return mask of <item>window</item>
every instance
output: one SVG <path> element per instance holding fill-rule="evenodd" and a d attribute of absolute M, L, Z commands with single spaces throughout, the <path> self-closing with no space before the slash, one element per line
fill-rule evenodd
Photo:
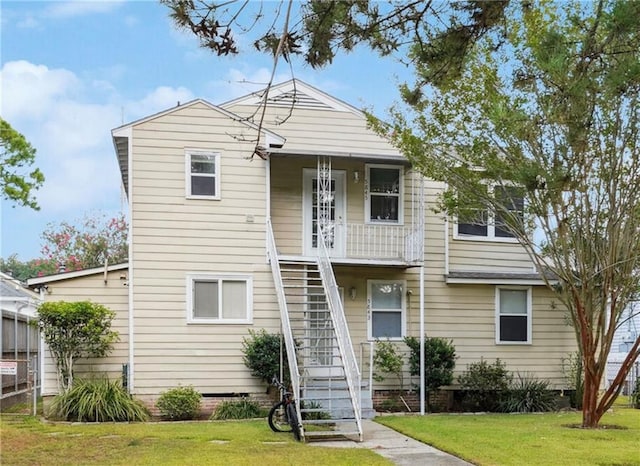
<path fill-rule="evenodd" d="M 402 202 L 403 194 L 403 171 L 402 167 L 382 165 L 367 165 L 366 205 L 367 207 L 367 221 L 374 223 L 388 223 L 401 224 L 403 221 Z"/>
<path fill-rule="evenodd" d="M 531 343 L 531 316 L 532 312 L 531 297 L 531 288 L 513 287 L 496 287 L 496 343 L 509 343 L 514 344 Z"/>
<path fill-rule="evenodd" d="M 220 199 L 220 173 L 219 162 L 220 156 L 218 153 L 190 150 L 186 152 L 186 193 L 188 198 L 216 199 Z"/>
<path fill-rule="evenodd" d="M 380 338 L 401 339 L 405 334 L 406 327 L 405 322 L 405 282 L 401 281 L 386 281 L 370 280 L 368 283 L 368 331 L 370 339 Z"/>
<path fill-rule="evenodd" d="M 476 240 L 481 239 L 485 239 L 501 241 L 515 241 L 514 235 L 509 230 L 506 226 L 507 222 L 507 215 L 519 216 L 522 221 L 524 214 L 524 197 L 521 189 L 516 187 L 509 187 L 487 186 L 487 194 L 491 196 L 495 196 L 498 201 L 505 206 L 509 213 L 505 212 L 499 212 L 495 213 L 487 209 L 469 209 L 465 212 L 459 214 L 455 227 L 454 236 L 458 239 L 463 239 L 468 238 Z"/>
<path fill-rule="evenodd" d="M 188 321 L 194 323 L 251 323 L 252 317 L 252 285 L 251 278 L 247 276 L 241 276 L 187 275 L 187 303 Z"/>

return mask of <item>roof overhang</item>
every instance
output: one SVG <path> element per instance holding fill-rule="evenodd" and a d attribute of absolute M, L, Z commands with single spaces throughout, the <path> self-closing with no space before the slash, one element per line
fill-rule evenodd
<path fill-rule="evenodd" d="M 506 285 L 518 285 L 543 286 L 547 284 L 538 273 L 506 272 L 492 272 L 470 271 L 456 271 L 444 276 L 447 284 L 483 284 Z"/>
<path fill-rule="evenodd" d="M 88 269 L 66 272 L 40 277 L 32 278 L 27 280 L 27 285 L 30 287 L 37 287 L 37 286 L 54 282 L 93 275 L 108 272 L 122 270 L 127 270 L 129 266 L 127 262 L 120 264 L 116 264 L 105 267 L 97 267 Z"/>
<path fill-rule="evenodd" d="M 325 157 L 345 158 L 366 161 L 389 162 L 406 165 L 411 165 L 409 161 L 406 158 L 399 154 L 379 154 L 348 152 L 332 151 L 314 150 L 292 150 L 273 148 L 268 150 L 268 154 L 271 156 L 284 157 L 298 157 L 303 156 L 316 157 L 327 156 Z"/>
<path fill-rule="evenodd" d="M 112 130 L 112 137 L 120 169 L 123 185 L 127 194 L 129 193 L 129 171 L 130 143 L 132 136 L 132 130 L 134 126 L 141 124 L 186 108 L 197 104 L 201 104 L 247 127 L 260 132 L 264 138 L 264 142 L 267 146 L 267 150 L 272 147 L 279 148 L 285 144 L 286 139 L 275 132 L 260 126 L 255 123 L 235 114 L 224 108 L 215 105 L 203 99 L 197 99 L 154 114 L 121 126 Z"/>

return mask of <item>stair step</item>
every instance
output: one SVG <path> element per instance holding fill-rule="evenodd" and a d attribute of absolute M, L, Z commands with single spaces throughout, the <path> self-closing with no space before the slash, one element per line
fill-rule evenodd
<path fill-rule="evenodd" d="M 313 396 L 315 397 L 299 398 L 299 401 L 303 402 L 307 401 L 308 402 L 333 401 L 350 401 L 352 397 L 348 396 L 341 396 L 325 397 Z M 319 411 L 328 411 L 330 410 L 325 408 Z M 334 408 L 337 409 L 345 409 L 343 408 Z"/>
<path fill-rule="evenodd" d="M 352 422 L 356 422 L 356 418 L 342 418 L 338 419 L 332 419 L 310 420 L 304 420 L 302 421 L 303 425 L 310 425 L 308 424 L 317 425 L 322 425 L 342 423 Z"/>
<path fill-rule="evenodd" d="M 327 437 L 332 438 L 341 439 L 348 436 L 360 436 L 360 432 L 356 431 L 342 431 L 325 430 L 321 431 L 305 431 L 305 439 L 313 440 L 315 438 L 322 438 L 322 440 L 326 440 Z"/>

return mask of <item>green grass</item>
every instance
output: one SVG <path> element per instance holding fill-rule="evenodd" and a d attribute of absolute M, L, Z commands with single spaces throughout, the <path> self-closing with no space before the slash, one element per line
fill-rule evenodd
<path fill-rule="evenodd" d="M 2 415 L 0 419 L 0 437 L 2 441 L 0 452 L 0 465 L 33 465 L 37 464 L 58 465 L 159 465 L 245 465 L 249 464 L 300 465 L 304 464 L 339 465 L 387 465 L 391 463 L 369 450 L 318 447 L 295 442 L 290 434 L 271 432 L 265 420 L 210 422 L 72 424 L 68 423 L 44 423 L 30 416 Z"/>
<path fill-rule="evenodd" d="M 581 413 L 509 414 L 466 415 L 388 416 L 377 418 L 378 422 L 435 447 L 451 453 L 475 464 L 484 466 L 493 465 L 529 465 L 562 465 L 627 466 L 640 465 L 640 411 L 618 405 L 609 413 L 604 416 L 601 424 L 605 426 L 618 426 L 622 429 L 606 428 L 591 430 L 565 427 L 581 423 Z"/>

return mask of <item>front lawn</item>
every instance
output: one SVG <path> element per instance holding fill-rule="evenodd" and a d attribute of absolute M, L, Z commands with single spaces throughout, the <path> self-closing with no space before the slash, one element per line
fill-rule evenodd
<path fill-rule="evenodd" d="M 55 465 L 226 465 L 296 465 L 307 464 L 330 465 L 390 465 L 389 461 L 366 449 L 341 449 L 311 446 L 295 442 L 291 434 L 271 432 L 265 420 L 241 421 L 154 423 L 49 424 L 28 416 L 4 415 L 0 416 L 0 465 L 34 465 L 38 464 Z"/>
<path fill-rule="evenodd" d="M 611 412 L 605 415 L 601 424 L 605 426 L 616 426 L 621 428 L 604 428 L 593 430 L 566 427 L 581 423 L 581 413 L 513 414 L 465 414 L 414 416 L 388 416 L 376 418 L 377 422 L 478 465 L 519 465 L 560 465 L 564 466 L 579 465 L 625 466 L 640 465 L 640 410 L 617 406 Z"/>

